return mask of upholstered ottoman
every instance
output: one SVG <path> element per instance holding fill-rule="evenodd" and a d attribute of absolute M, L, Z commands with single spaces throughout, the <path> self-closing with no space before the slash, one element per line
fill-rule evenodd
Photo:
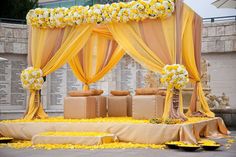
<path fill-rule="evenodd" d="M 108 115 L 110 117 L 121 117 L 132 116 L 132 101 L 131 96 L 109 96 L 107 97 Z"/>
<path fill-rule="evenodd" d="M 107 115 L 106 99 L 106 97 L 104 96 L 93 96 L 91 97 L 95 97 L 96 101 L 96 117 L 106 117 Z"/>
<path fill-rule="evenodd" d="M 96 116 L 96 97 L 92 96 L 88 96 L 86 97 L 65 97 L 64 100 L 64 118 L 69 118 L 73 119 L 78 118 L 95 118 Z"/>
<path fill-rule="evenodd" d="M 158 118 L 162 117 L 162 116 L 164 109 L 164 104 L 165 98 L 164 96 L 154 95 L 137 95 L 132 97 L 132 117 L 135 119 L 145 119 Z"/>

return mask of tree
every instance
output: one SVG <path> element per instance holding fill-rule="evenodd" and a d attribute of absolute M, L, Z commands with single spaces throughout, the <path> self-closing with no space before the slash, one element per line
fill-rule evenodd
<path fill-rule="evenodd" d="M 0 10 L 0 18 L 6 18 L 21 19 L 25 19 L 26 15 L 30 9 L 34 8 L 38 6 L 38 0 L 3 0 L 1 1 Z"/>

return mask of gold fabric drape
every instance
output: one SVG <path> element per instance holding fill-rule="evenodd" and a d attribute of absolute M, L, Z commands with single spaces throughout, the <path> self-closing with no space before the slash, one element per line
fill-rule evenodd
<path fill-rule="evenodd" d="M 109 24 L 108 27 L 114 38 L 118 43 L 126 52 L 128 54 L 138 62 L 145 67 L 153 71 L 157 71 L 160 72 L 162 68 L 165 64 L 161 60 L 145 43 L 142 39 L 139 27 L 139 24 L 135 22 L 131 22 L 129 23 L 121 23 Z"/>
<path fill-rule="evenodd" d="M 94 30 L 95 33 L 92 34 L 88 41 L 80 52 L 68 62 L 74 74 L 80 81 L 84 83 L 83 90 L 88 90 L 89 88 L 89 84 L 90 84 L 99 80 L 100 79 L 112 69 L 120 60 L 123 57 L 124 53 L 123 49 L 112 39 L 110 34 L 106 31 L 103 29 L 100 30 Z"/>
<path fill-rule="evenodd" d="M 47 75 L 59 68 L 69 59 L 76 55 L 77 51 L 81 49 L 87 41 L 92 31 L 92 25 L 83 25 L 85 26 L 73 27 L 67 27 L 64 29 L 43 29 L 31 27 L 29 37 L 30 44 L 29 49 L 29 59 L 28 57 L 29 64 L 35 68 L 40 68 L 43 72 L 43 76 Z M 46 118 L 47 114 L 44 112 L 43 107 L 40 101 L 39 95 L 39 91 L 30 91 L 30 96 L 27 111 L 24 117 L 26 119 L 42 118 Z"/>
<path fill-rule="evenodd" d="M 200 71 L 200 63 L 201 43 L 201 18 L 189 8 L 188 7 L 186 11 L 187 11 L 189 15 L 187 21 L 185 31 L 184 30 L 182 45 L 183 43 L 183 55 L 182 53 L 183 62 L 189 73 L 191 79 L 195 85 L 194 86 L 194 90 L 190 105 L 188 112 L 188 115 L 191 115 L 195 113 L 199 112 L 209 117 L 213 117 L 215 116 L 213 112 L 211 112 L 207 103 L 203 90 L 201 82 Z M 199 101 L 199 103 L 196 102 Z"/>

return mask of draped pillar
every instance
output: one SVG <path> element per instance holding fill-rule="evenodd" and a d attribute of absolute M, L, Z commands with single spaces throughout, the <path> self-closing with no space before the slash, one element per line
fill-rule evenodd
<path fill-rule="evenodd" d="M 189 8 L 186 8 L 186 12 L 189 14 L 188 21 L 186 24 L 183 36 L 183 56 L 182 54 L 183 63 L 187 69 L 191 80 L 194 84 L 194 91 L 191 100 L 188 112 L 187 114 L 193 116 L 196 114 L 199 115 L 199 114 L 203 116 L 214 117 L 214 113 L 210 111 L 209 107 L 205 98 L 201 82 L 200 71 L 200 65 L 201 45 L 201 18 Z"/>
<path fill-rule="evenodd" d="M 43 72 L 43 76 L 47 75 L 59 68 L 66 63 L 67 59 L 69 59 L 75 55 L 76 55 L 77 51 L 81 49 L 87 41 L 91 33 L 92 29 L 92 25 L 85 25 L 87 26 L 73 27 L 67 27 L 63 29 L 42 29 L 34 27 L 30 28 L 29 37 L 30 44 L 29 48 L 28 57 L 29 65 L 35 68 L 40 68 Z M 40 102 L 39 91 L 30 91 L 30 95 L 26 112 L 24 118 L 27 119 L 42 118 L 46 118 L 48 115 L 44 112 L 42 103 Z"/>
<path fill-rule="evenodd" d="M 108 27 L 112 34 L 114 38 L 125 51 L 133 58 L 139 63 L 148 69 L 160 73 L 163 67 L 167 64 L 173 64 L 181 61 L 181 45 L 179 45 L 178 50 L 178 55 L 179 57 L 177 62 L 176 53 L 177 50 L 175 36 L 176 38 L 175 29 L 175 15 L 167 19 L 163 20 L 144 20 L 138 24 L 135 22 L 131 22 L 123 24 L 109 24 Z M 167 89 L 167 94 L 165 103 L 165 107 L 163 117 L 165 119 L 169 118 L 173 113 L 171 107 L 172 94 L 171 89 Z M 186 118 L 183 113 L 182 92 L 180 92 L 180 106 L 177 112 L 178 112 L 181 118 Z M 177 29 L 181 29 L 178 37 L 181 38 L 181 32 L 182 26 L 181 28 L 182 21 L 178 21 L 180 22 Z M 181 8 L 179 12 L 181 15 Z M 178 43 L 181 44 L 181 42 Z"/>
<path fill-rule="evenodd" d="M 187 7 L 183 5 L 183 1 L 181 0 L 177 0 L 175 3 L 175 12 L 174 19 L 172 22 L 174 33 L 173 40 L 175 53 L 174 62 L 171 63 L 174 64 L 182 64 L 182 36 L 184 28 L 186 22 L 185 18 L 189 15 L 185 15 L 184 12 L 184 8 Z M 165 102 L 164 112 L 162 117 L 164 120 L 168 118 L 175 118 L 185 120 L 187 119 L 183 111 L 183 105 L 182 90 L 179 90 L 178 95 L 179 93 L 179 105 L 177 109 L 177 111 L 175 111 L 173 104 L 173 90 L 171 89 L 167 89 L 167 92 Z"/>
<path fill-rule="evenodd" d="M 193 43 L 189 44 L 190 40 L 186 40 L 190 32 L 187 31 L 193 31 L 194 28 L 190 28 L 189 25 L 193 22 L 192 15 L 195 13 L 187 6 L 182 4 L 182 0 L 176 2 L 177 11 L 175 15 L 167 19 L 161 21 L 157 20 L 144 20 L 138 24 L 134 22 L 124 23 L 109 24 L 108 27 L 112 34 L 114 38 L 125 51 L 133 58 L 142 65 L 148 69 L 156 72 L 160 72 L 164 65 L 178 63 L 186 65 L 186 67 L 189 73 L 191 78 L 194 78 L 195 81 L 201 81 L 197 77 L 198 73 L 196 73 L 194 69 L 190 69 L 195 67 L 195 62 L 189 61 L 189 59 L 195 59 L 194 53 L 196 48 L 189 46 L 194 44 Z M 171 113 L 171 100 L 173 95 L 170 89 L 167 89 L 167 94 L 165 103 L 165 107 L 163 117 L 165 119 L 169 117 Z M 203 93 L 201 91 L 201 84 L 198 84 L 198 92 L 201 103 L 205 104 L 203 108 L 207 111 L 208 106 L 205 102 Z M 180 105 L 179 110 L 181 117 L 185 117 L 183 112 L 182 93 L 180 91 Z M 194 67 L 190 67 L 193 63 Z M 196 76 L 191 77 L 194 74 Z M 149 33 L 146 32 L 149 30 Z M 198 60 L 200 59 L 196 58 Z"/>

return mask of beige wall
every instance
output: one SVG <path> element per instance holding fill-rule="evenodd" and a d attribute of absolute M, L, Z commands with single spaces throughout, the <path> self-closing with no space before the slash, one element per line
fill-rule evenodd
<path fill-rule="evenodd" d="M 203 54 L 202 57 L 204 57 L 211 64 L 208 68 L 208 73 L 210 76 L 210 82 L 209 84 L 211 88 L 213 94 L 220 96 L 223 92 L 227 93 L 225 94 L 230 97 L 230 104 L 232 108 L 236 108 L 236 53 L 232 53 L 228 52 L 230 53 L 219 53 Z"/>
<path fill-rule="evenodd" d="M 209 84 L 212 90 L 212 93 L 219 96 L 224 92 L 230 97 L 230 104 L 232 108 L 236 108 L 236 24 L 235 20 L 230 22 L 205 23 L 203 28 L 202 37 L 202 57 L 206 59 L 210 65 L 208 68 L 208 74 L 210 74 L 210 82 Z"/>

